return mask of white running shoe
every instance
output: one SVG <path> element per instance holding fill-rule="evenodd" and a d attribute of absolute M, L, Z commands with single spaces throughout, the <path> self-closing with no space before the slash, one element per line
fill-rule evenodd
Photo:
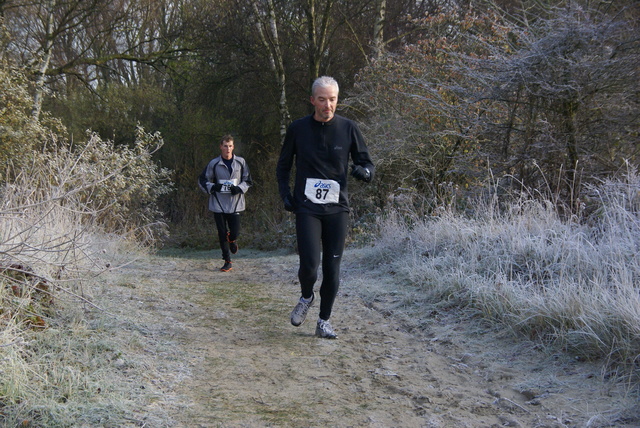
<path fill-rule="evenodd" d="M 297 327 L 301 325 L 305 320 L 309 309 L 313 304 L 315 300 L 315 294 L 314 292 L 310 301 L 305 301 L 302 296 L 299 301 L 293 310 L 291 314 L 291 324 Z"/>
<path fill-rule="evenodd" d="M 316 336 L 321 338 L 336 339 L 338 335 L 334 331 L 329 321 L 324 321 L 326 320 L 319 319 L 317 323 L 315 334 Z"/>

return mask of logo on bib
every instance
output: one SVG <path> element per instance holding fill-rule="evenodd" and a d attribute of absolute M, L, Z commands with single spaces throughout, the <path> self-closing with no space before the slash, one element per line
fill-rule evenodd
<path fill-rule="evenodd" d="M 320 181 L 318 181 L 314 186 L 315 188 L 326 189 L 331 189 L 331 183 Z"/>

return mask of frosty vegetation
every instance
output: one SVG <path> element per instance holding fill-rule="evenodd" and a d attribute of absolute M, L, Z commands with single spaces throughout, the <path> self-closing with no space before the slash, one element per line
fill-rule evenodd
<path fill-rule="evenodd" d="M 66 139 L 61 126 L 53 127 L 29 116 L 27 90 L 21 90 L 19 71 L 0 67 L 0 105 L 2 109 L 2 154 L 6 155 L 4 173 L 0 187 L 0 362 L 0 407 L 4 409 L 21 403 L 56 402 L 60 388 L 75 391 L 82 386 L 81 375 L 54 356 L 50 361 L 38 351 L 52 336 L 63 342 L 67 332 L 74 341 L 73 326 L 65 323 L 64 307 L 95 308 L 91 301 L 93 277 L 109 269 L 117 268 L 117 261 L 155 242 L 164 231 L 156 204 L 157 197 L 169 190 L 169 172 L 159 168 L 150 157 L 162 144 L 162 139 L 139 128 L 133 147 L 117 146 L 90 132 L 86 141 L 74 143 Z"/>
<path fill-rule="evenodd" d="M 600 8 L 581 7 L 579 2 L 558 2 L 558 9 L 536 1 L 530 3 L 537 16 L 512 12 L 477 1 L 477 10 L 450 2 L 406 2 L 434 7 L 395 22 L 397 37 L 389 37 L 388 51 L 353 71 L 335 70 L 354 86 L 340 107 L 361 124 L 377 166 L 376 180 L 370 187 L 352 185 L 354 228 L 351 242 L 373 244 L 367 260 L 372 269 L 392 263 L 398 286 L 394 290 L 370 288 L 370 295 L 397 294 L 397 311 L 425 321 L 431 308 L 462 308 L 523 338 L 588 360 L 601 361 L 606 375 L 626 382 L 636 395 L 640 379 L 640 249 L 639 103 L 637 9 L 604 2 Z M 234 105 L 229 117 L 209 109 L 211 87 L 194 88 L 184 82 L 200 82 L 205 73 L 211 82 L 231 82 L 219 96 L 225 100 L 253 100 L 273 76 L 256 78 L 253 72 L 270 69 L 251 40 L 255 31 L 224 31 L 225 20 L 211 19 L 198 25 L 186 25 L 198 16 L 175 17 L 172 38 L 156 34 L 148 40 L 172 45 L 148 47 L 136 35 L 130 52 L 100 52 L 100 62 L 90 55 L 93 49 L 122 46 L 117 36 L 124 29 L 164 29 L 158 23 L 92 28 L 90 23 L 110 25 L 113 2 L 101 1 L 102 9 L 77 1 L 62 6 L 87 8 L 58 14 L 50 2 L 0 2 L 14 36 L 3 27 L 0 36 L 0 385 L 0 416 L 27 415 L 50 426 L 67 426 L 97 411 L 86 406 L 98 383 L 86 367 L 74 367 L 70 353 L 97 362 L 106 343 L 96 343 L 77 308 L 98 310 L 91 301 L 93 278 L 162 241 L 168 230 L 163 214 L 194 226 L 203 214 L 194 184 L 211 146 L 210 134 L 247 128 L 246 156 L 260 186 L 248 193 L 252 234 L 258 242 L 291 244 L 283 239 L 292 224 L 274 194 L 273 172 L 280 141 L 278 135 L 284 115 L 270 131 L 267 116 L 256 116 L 256 102 Z M 308 76 L 300 77 L 308 65 L 294 62 L 305 56 L 285 49 L 277 70 L 283 92 L 290 74 L 303 84 L 288 84 L 306 95 Z M 134 125 L 137 106 L 152 123 L 165 123 L 175 136 L 163 161 L 179 172 L 174 175 L 153 157 L 165 143 L 159 132 Z M 125 123 L 118 136 L 133 135 L 116 143 L 91 130 L 70 136 L 66 126 L 83 126 L 88 120 L 110 130 Z M 283 46 L 305 45 L 286 29 L 297 25 L 280 25 Z M 69 53 L 83 41 L 82 55 L 55 67 L 50 63 Z M 324 40 L 315 52 L 316 71 L 332 45 Z M 116 403 L 103 403 L 100 412 L 126 412 Z M 220 57 L 241 58 L 218 72 Z M 67 122 L 41 107 L 46 98 Z M 59 33 L 41 25 L 61 18 Z M 122 22 L 147 14 L 121 12 Z M 292 6 L 292 2 L 268 2 L 271 8 Z M 263 99 L 288 100 L 266 90 Z M 312 14 L 286 14 L 294 22 Z M 153 74 L 164 67 L 173 80 Z M 281 14 L 269 13 L 274 29 Z M 56 76 L 46 88 L 44 76 Z M 168 89 L 169 81 L 186 86 Z M 332 64 L 349 62 L 332 56 Z M 183 35 L 189 28 L 204 32 Z M 113 61 L 110 69 L 95 66 Z M 230 17 L 250 22 L 243 14 Z M 211 36 L 212 46 L 200 46 Z M 171 194 L 174 178 L 179 191 Z M 327 23 L 334 12 L 326 8 Z M 283 69 L 294 63 L 295 73 Z M 182 9 L 167 7 L 175 15 Z"/>
<path fill-rule="evenodd" d="M 468 308 L 486 319 L 493 320 L 518 334 L 556 349 L 562 349 L 582 359 L 607 361 L 609 370 L 636 384 L 638 380 L 638 359 L 640 355 L 640 294 L 637 289 L 640 270 L 637 249 L 640 244 L 640 178 L 635 171 L 629 171 L 625 181 L 605 180 L 599 185 L 590 187 L 590 200 L 582 218 L 562 219 L 552 203 L 526 194 L 503 202 L 495 192 L 476 202 L 473 217 L 443 207 L 430 216 L 416 216 L 409 210 L 396 209 L 380 223 L 380 236 L 372 253 L 372 259 L 386 267 L 391 259 L 398 276 L 398 294 L 404 295 L 397 308 L 419 320 L 428 316 L 425 306 Z M 370 293 L 384 292 L 376 289 Z"/>

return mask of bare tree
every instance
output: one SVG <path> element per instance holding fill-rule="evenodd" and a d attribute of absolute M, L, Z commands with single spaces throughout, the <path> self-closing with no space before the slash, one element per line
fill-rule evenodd
<path fill-rule="evenodd" d="M 550 18 L 541 19 L 527 28 L 512 28 L 509 34 L 511 42 L 506 50 L 496 44 L 489 51 L 490 60 L 468 61 L 470 78 L 485 87 L 476 97 L 493 109 L 492 120 L 483 122 L 483 129 L 502 149 L 502 163 L 533 188 L 542 180 L 562 176 L 563 188 L 554 186 L 553 191 L 562 193 L 566 201 L 575 202 L 580 192 L 579 186 L 582 180 L 614 174 L 624 165 L 625 159 L 634 162 L 640 161 L 637 135 L 640 86 L 636 77 L 640 56 L 640 42 L 630 22 L 589 10 L 575 7 L 555 10 Z M 502 110 L 508 113 L 502 117 L 494 113 Z"/>
<path fill-rule="evenodd" d="M 465 101 L 457 98 L 453 89 L 446 86 L 464 80 L 464 76 L 452 71 L 450 62 L 452 58 L 445 53 L 451 51 L 464 52 L 473 48 L 462 41 L 464 32 L 481 32 L 484 21 L 475 21 L 472 16 L 464 17 L 448 12 L 432 15 L 415 23 L 415 27 L 421 27 L 425 37 L 405 47 L 401 53 L 387 53 L 362 71 L 353 96 L 347 102 L 354 110 L 363 112 L 363 128 L 368 138 L 372 155 L 378 162 L 377 171 L 381 188 L 380 203 L 387 203 L 387 194 L 410 199 L 420 195 L 432 201 L 445 197 L 450 182 L 466 187 L 477 178 L 480 166 L 468 159 L 473 150 L 476 141 L 470 129 L 474 119 L 473 111 Z"/>
<path fill-rule="evenodd" d="M 82 82 L 90 90 L 110 76 L 119 76 L 122 82 L 139 79 L 140 69 L 123 67 L 122 64 L 142 64 L 155 67 L 183 52 L 184 48 L 174 43 L 178 36 L 178 31 L 170 32 L 169 25 L 174 26 L 179 22 L 180 1 L 166 0 L 160 3 L 148 1 L 136 2 L 97 0 L 41 0 L 26 2 L 8 0 L 4 6 L 4 11 L 9 30 L 12 34 L 12 42 L 9 48 L 13 55 L 33 70 L 36 83 L 33 112 L 34 118 L 39 116 L 46 86 L 61 80 L 64 85 L 70 85 L 70 76 Z"/>
<path fill-rule="evenodd" d="M 253 6 L 257 19 L 256 23 L 261 40 L 269 56 L 269 63 L 276 79 L 280 94 L 279 100 L 280 122 L 280 134 L 283 139 L 288 125 L 291 119 L 288 108 L 286 86 L 286 78 L 283 59 L 278 32 L 278 24 L 276 18 L 274 5 L 272 0 L 267 0 L 263 3 L 267 10 L 262 11 L 258 1 L 253 1 Z"/>
<path fill-rule="evenodd" d="M 591 10 L 567 8 L 552 10 L 534 20 L 508 20 L 489 11 L 482 14 L 446 13 L 428 16 L 423 22 L 424 39 L 408 46 L 402 54 L 388 54 L 361 73 L 357 97 L 351 100 L 352 105 L 370 114 L 366 129 L 372 148 L 381 163 L 377 173 L 402 170 L 403 175 L 389 173 L 385 184 L 390 192 L 415 189 L 436 197 L 444 183 L 457 183 L 463 188 L 470 186 L 489 168 L 497 175 L 508 174 L 529 188 L 551 191 L 560 200 L 575 208 L 584 181 L 615 174 L 629 160 L 636 165 L 640 160 L 640 143 L 638 139 L 640 87 L 636 77 L 640 51 L 637 29 L 630 21 Z M 403 168 L 396 167 L 399 158 Z"/>
<path fill-rule="evenodd" d="M 303 6 L 306 17 L 307 33 L 307 47 L 309 58 L 309 78 L 312 81 L 319 77 L 320 71 L 321 60 L 325 53 L 329 40 L 328 35 L 332 9 L 335 0 L 325 0 L 323 5 L 321 0 L 306 0 Z"/>

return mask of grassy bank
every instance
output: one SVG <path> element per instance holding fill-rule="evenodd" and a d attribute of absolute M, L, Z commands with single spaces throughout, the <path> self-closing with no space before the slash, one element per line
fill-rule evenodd
<path fill-rule="evenodd" d="M 640 246 L 640 180 L 634 175 L 625 182 L 608 181 L 590 191 L 591 199 L 584 204 L 582 216 L 564 219 L 559 216 L 553 202 L 523 197 L 499 208 L 497 199 L 476 203 L 476 215 L 471 217 L 444 210 L 437 215 L 421 218 L 406 213 L 392 212 L 380 222 L 381 235 L 370 253 L 370 260 L 397 277 L 398 289 L 393 293 L 404 293 L 404 297 L 397 299 L 397 310 L 407 312 L 415 320 L 429 316 L 425 306 L 468 308 L 478 316 L 501 324 L 519 334 L 548 346 L 570 352 L 578 358 L 605 361 L 607 374 L 620 376 L 633 384 L 638 382 L 640 371 L 640 262 L 637 250 Z M 371 290 L 372 298 L 386 290 Z"/>

